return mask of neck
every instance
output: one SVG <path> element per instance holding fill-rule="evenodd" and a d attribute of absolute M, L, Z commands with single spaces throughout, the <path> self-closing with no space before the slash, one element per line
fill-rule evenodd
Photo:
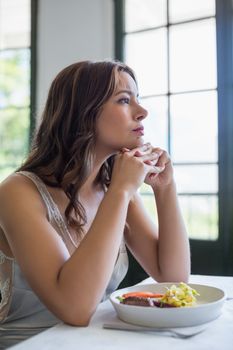
<path fill-rule="evenodd" d="M 95 156 L 93 167 L 91 172 L 86 181 L 80 190 L 80 193 L 84 193 L 92 191 L 97 189 L 96 186 L 95 180 L 102 166 L 107 159 L 112 155 L 116 153 L 117 152 L 111 152 L 113 153 L 107 152 L 109 153 L 105 152 L 96 151 Z"/>

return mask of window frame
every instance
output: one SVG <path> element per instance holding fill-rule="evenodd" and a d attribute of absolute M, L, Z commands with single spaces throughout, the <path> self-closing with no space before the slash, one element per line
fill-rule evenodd
<path fill-rule="evenodd" d="M 219 147 L 219 223 L 220 241 L 223 257 L 223 272 L 228 275 L 233 275 L 233 219 L 232 215 L 233 211 L 233 139 L 233 80 L 233 59 L 232 55 L 233 45 L 233 4 L 232 0 L 216 0 L 216 13 L 217 35 L 217 69 L 218 73 L 217 77 L 218 81 L 218 133 L 219 137 L 218 141 Z"/>
<path fill-rule="evenodd" d="M 218 164 L 219 186 L 218 196 L 219 202 L 219 238 L 215 241 L 190 239 L 191 252 L 192 256 L 192 273 L 224 275 L 233 275 L 233 218 L 230 217 L 233 212 L 233 152 L 230 151 L 233 149 L 233 97 L 233 61 L 232 57 L 233 43 L 233 20 L 232 16 L 233 10 L 233 4 L 232 0 L 220 1 L 222 0 L 215 0 L 216 4 L 216 29 L 217 51 L 217 78 L 218 118 Z M 115 10 L 115 58 L 123 61 L 124 43 L 124 35 L 125 31 L 124 24 L 124 0 L 114 0 Z M 134 266 L 133 270 L 143 278 L 143 273 L 131 256 L 130 261 Z M 128 275 L 128 281 L 137 283 L 138 279 L 133 280 Z"/>
<path fill-rule="evenodd" d="M 36 125 L 36 111 L 37 103 L 36 105 L 37 89 L 37 83 L 36 85 L 37 77 L 37 38 L 38 16 L 38 0 L 31 0 L 31 53 L 31 57 L 30 74 L 31 78 L 30 87 L 30 114 L 29 137 L 29 147 L 30 147 L 34 132 Z"/>

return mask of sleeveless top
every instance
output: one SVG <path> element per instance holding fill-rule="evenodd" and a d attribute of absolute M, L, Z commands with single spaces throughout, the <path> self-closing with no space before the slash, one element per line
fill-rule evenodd
<path fill-rule="evenodd" d="M 1 293 L 0 306 L 0 349 L 4 349 L 30 337 L 48 328 L 53 326 L 61 321 L 54 316 L 39 299 L 30 287 L 23 275 L 21 270 L 15 259 L 7 256 L 0 250 L 0 289 Z M 57 206 L 53 200 L 43 181 L 36 175 L 30 172 L 22 171 L 18 173 L 30 179 L 36 186 L 41 196 L 46 207 L 49 222 L 55 229 L 66 246 L 69 252 L 73 251 L 77 246 L 69 232 L 65 222 Z M 119 251 L 118 257 L 109 283 L 103 297 L 103 301 L 115 290 L 123 279 L 128 269 L 128 257 L 123 239 Z"/>

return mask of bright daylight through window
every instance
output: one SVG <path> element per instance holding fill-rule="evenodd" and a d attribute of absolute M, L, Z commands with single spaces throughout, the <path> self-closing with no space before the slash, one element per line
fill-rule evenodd
<path fill-rule="evenodd" d="M 170 152 L 174 164 L 175 174 L 180 201 L 189 232 L 191 238 L 198 239 L 217 240 L 218 236 L 218 149 L 217 106 L 216 37 L 215 0 L 171 0 L 125 0 L 124 47 L 124 59 L 137 73 L 142 103 L 149 111 L 149 115 L 145 122 L 145 140 L 164 148 Z M 154 204 L 153 198 L 147 187 L 143 186 L 141 190 L 146 205 L 150 212 Z"/>
<path fill-rule="evenodd" d="M 0 0 L 0 181 L 16 169 L 21 163 L 28 150 L 30 102 L 30 12 L 30 0 Z"/>

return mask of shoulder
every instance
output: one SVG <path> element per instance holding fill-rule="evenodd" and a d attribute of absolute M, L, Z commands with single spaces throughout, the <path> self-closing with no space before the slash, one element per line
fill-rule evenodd
<path fill-rule="evenodd" d="M 36 190 L 35 185 L 33 184 L 31 180 L 22 175 L 17 173 L 13 173 L 4 180 L 0 185 L 0 199 L 7 199 L 10 195 L 16 196 L 22 192 L 23 191 L 24 193 L 31 192 L 29 193 L 36 192 Z"/>
<path fill-rule="evenodd" d="M 42 202 L 41 197 L 34 183 L 29 179 L 24 176 L 17 173 L 14 173 L 7 177 L 0 185 L 0 218 L 1 214 L 9 209 L 15 210 L 21 206 L 25 206 L 25 203 L 28 207 L 32 206 L 33 207 L 37 206 L 37 209 L 45 210 Z"/>

